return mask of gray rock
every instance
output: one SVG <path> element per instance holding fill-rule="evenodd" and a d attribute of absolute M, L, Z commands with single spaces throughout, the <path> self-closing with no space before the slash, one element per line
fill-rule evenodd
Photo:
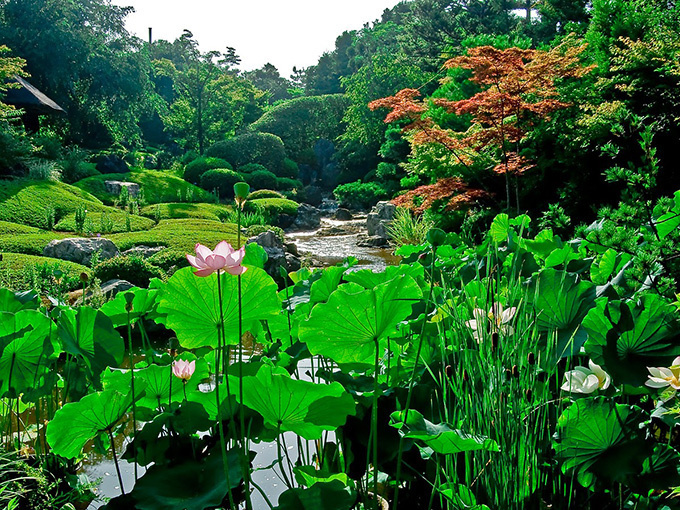
<path fill-rule="evenodd" d="M 318 228 L 320 225 L 320 221 L 321 215 L 318 209 L 310 205 L 302 203 L 298 208 L 297 215 L 294 222 L 294 227 L 304 230 L 312 230 Z"/>
<path fill-rule="evenodd" d="M 107 180 L 104 182 L 106 191 L 114 195 L 119 195 L 123 188 L 127 188 L 128 192 L 131 197 L 137 197 L 140 191 L 140 186 L 136 183 L 120 181 L 111 180 Z"/>
<path fill-rule="evenodd" d="M 134 285 L 126 280 L 116 279 L 106 281 L 100 285 L 101 294 L 108 299 L 113 299 L 117 293 L 126 291 L 134 287 Z M 74 303 L 77 306 L 89 302 L 94 297 L 94 293 L 92 291 L 88 290 L 85 296 L 85 300 L 83 300 L 82 293 L 82 288 L 78 291 L 71 293 L 71 297 L 75 300 Z"/>
<path fill-rule="evenodd" d="M 259 235 L 252 237 L 247 240 L 247 244 L 253 243 L 253 242 L 265 248 L 275 248 L 282 249 L 282 243 L 273 231 L 269 230 L 261 233 Z"/>
<path fill-rule="evenodd" d="M 277 226 L 284 229 L 290 227 L 294 224 L 295 218 L 295 217 L 290 215 L 284 214 L 279 214 L 278 217 L 277 222 Z"/>
<path fill-rule="evenodd" d="M 396 206 L 390 202 L 382 201 L 383 202 L 378 202 L 367 216 L 366 225 L 369 236 L 376 236 L 384 238 L 386 243 L 388 239 L 387 228 L 393 220 L 396 210 Z"/>
<path fill-rule="evenodd" d="M 139 245 L 129 249 L 121 253 L 121 255 L 126 256 L 138 256 L 146 259 L 165 249 L 164 246 L 151 247 L 143 245 Z"/>
<path fill-rule="evenodd" d="M 96 169 L 103 174 L 116 173 L 125 173 L 129 172 L 129 167 L 122 157 L 112 154 L 103 155 L 98 158 L 96 164 Z"/>
<path fill-rule="evenodd" d="M 286 251 L 291 254 L 295 256 L 299 256 L 299 252 L 298 248 L 296 244 L 291 242 L 292 243 L 286 243 L 284 246 Z"/>
<path fill-rule="evenodd" d="M 387 247 L 389 244 L 388 239 L 384 237 L 376 235 L 377 236 L 371 236 L 361 239 L 357 242 L 357 246 L 362 247 Z"/>
<path fill-rule="evenodd" d="M 334 219 L 342 221 L 345 221 L 352 220 L 353 217 L 351 212 L 347 209 L 343 208 L 338 208 L 334 215 Z"/>
<path fill-rule="evenodd" d="M 301 261 L 299 257 L 288 252 L 285 257 L 286 261 L 286 266 L 287 272 L 298 271 L 301 267 Z"/>
<path fill-rule="evenodd" d="M 67 238 L 52 241 L 44 248 L 43 253 L 44 256 L 75 262 L 84 265 L 89 265 L 94 252 L 99 251 L 99 261 L 113 258 L 119 254 L 119 250 L 113 242 L 105 238 Z"/>

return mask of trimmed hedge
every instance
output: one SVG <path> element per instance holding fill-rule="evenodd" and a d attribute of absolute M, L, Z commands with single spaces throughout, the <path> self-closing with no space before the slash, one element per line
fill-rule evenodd
<path fill-rule="evenodd" d="M 205 172 L 201 178 L 201 186 L 205 189 L 210 191 L 217 190 L 220 197 L 223 198 L 233 198 L 234 194 L 234 184 L 243 181 L 243 177 L 238 173 L 232 170 L 226 169 L 213 169 Z"/>
<path fill-rule="evenodd" d="M 290 190 L 295 189 L 300 190 L 304 188 L 304 186 L 302 182 L 296 179 L 286 178 L 277 178 L 277 189 L 282 190 Z"/>
<path fill-rule="evenodd" d="M 90 211 L 101 211 L 110 209 L 102 204 L 96 197 L 77 187 L 59 182 L 51 181 L 33 181 L 22 179 L 8 181 L 0 181 L 0 220 L 42 228 L 48 228 L 47 213 L 49 207 L 53 208 L 57 221 L 61 218 L 76 211 L 81 205 Z"/>
<path fill-rule="evenodd" d="M 246 210 L 253 211 L 260 209 L 264 210 L 270 217 L 274 217 L 280 214 L 286 214 L 292 216 L 296 215 L 299 204 L 291 200 L 283 198 L 265 198 L 261 199 L 250 200 L 246 202 Z"/>
<path fill-rule="evenodd" d="M 47 231 L 32 227 L 8 222 L 0 221 L 0 252 L 8 252 L 35 255 L 38 256 L 42 255 L 44 247 L 52 240 L 69 237 L 68 235 L 55 232 Z"/>
<path fill-rule="evenodd" d="M 200 182 L 201 177 L 206 171 L 219 168 L 233 169 L 229 163 L 225 159 L 210 157 L 212 158 L 199 157 L 186 165 L 183 176 L 185 181 L 198 185 Z"/>
<path fill-rule="evenodd" d="M 142 215 L 155 220 L 158 212 L 160 219 L 176 219 L 189 218 L 204 219 L 216 221 L 223 221 L 228 218 L 232 208 L 221 204 L 193 203 L 167 203 L 146 206 L 141 211 Z"/>
<path fill-rule="evenodd" d="M 250 163 L 256 163 L 262 165 L 275 174 L 283 176 L 285 171 L 284 162 L 286 155 L 284 144 L 279 137 L 269 133 L 248 133 L 226 140 L 217 142 L 206 150 L 206 156 L 222 158 L 231 163 L 235 169 Z"/>
<path fill-rule="evenodd" d="M 281 199 L 286 198 L 282 194 L 276 191 L 266 189 L 257 190 L 252 192 L 248 195 L 247 200 L 252 200 L 268 198 L 279 198 Z"/>
<path fill-rule="evenodd" d="M 84 272 L 89 276 L 91 272 L 89 268 L 76 263 L 47 257 L 15 253 L 3 253 L 2 261 L 0 261 L 0 286 L 15 291 L 32 289 L 32 278 L 41 277 L 44 273 L 51 274 L 56 270 L 63 272 L 62 281 L 66 284 L 67 290 L 73 290 L 79 286 L 79 275 Z"/>
<path fill-rule="evenodd" d="M 114 208 L 112 211 L 108 211 L 109 218 L 112 222 L 112 228 L 110 232 L 104 232 L 102 228 L 102 215 L 105 213 L 96 212 L 92 213 L 88 212 L 86 219 L 86 223 L 91 220 L 94 233 L 106 234 L 111 233 L 127 232 L 127 217 L 126 213 Z M 156 224 L 153 220 L 141 216 L 129 214 L 131 231 L 147 230 Z M 54 230 L 66 232 L 76 232 L 75 221 L 75 213 L 68 215 L 57 223 Z"/>
<path fill-rule="evenodd" d="M 126 280 L 137 286 L 144 287 L 148 287 L 151 278 L 156 278 L 165 279 L 166 276 L 165 271 L 140 256 L 117 256 L 101 262 L 93 268 L 93 274 L 103 282 L 114 279 L 121 279 Z"/>
<path fill-rule="evenodd" d="M 212 195 L 199 187 L 187 182 L 183 179 L 168 172 L 143 169 L 124 174 L 105 174 L 87 178 L 77 182 L 75 186 L 84 190 L 106 203 L 112 204 L 119 196 L 106 192 L 104 181 L 109 180 L 119 180 L 138 183 L 142 190 L 146 204 L 164 203 L 180 201 L 193 202 L 214 202 Z"/>
<path fill-rule="evenodd" d="M 244 177 L 246 181 L 252 188 L 257 189 L 273 189 L 277 188 L 277 178 L 275 174 L 266 170 L 259 170 L 249 174 L 245 175 Z"/>
<path fill-rule="evenodd" d="M 201 243 L 213 249 L 219 241 L 225 240 L 233 245 L 236 241 L 236 225 L 229 223 L 223 223 L 216 221 L 196 219 L 173 219 L 169 220 L 163 220 L 155 227 L 149 230 L 137 232 L 114 234 L 106 237 L 111 240 L 123 251 L 138 245 L 155 246 L 164 246 L 188 254 L 194 253 L 195 243 Z"/>

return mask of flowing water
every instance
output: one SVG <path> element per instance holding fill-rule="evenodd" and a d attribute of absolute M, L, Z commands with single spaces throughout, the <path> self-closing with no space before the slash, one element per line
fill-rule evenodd
<path fill-rule="evenodd" d="M 355 257 L 358 261 L 352 270 L 367 269 L 378 272 L 384 269 L 386 265 L 398 264 L 399 259 L 390 250 L 371 247 L 361 247 L 356 244 L 366 232 L 364 216 L 352 220 L 344 221 L 322 218 L 320 228 L 313 231 L 301 231 L 287 233 L 287 241 L 295 243 L 301 256 L 310 258 L 315 264 L 325 267 L 340 263 L 348 257 Z M 276 443 L 259 443 L 251 446 L 257 453 L 254 463 L 253 481 L 265 491 L 271 502 L 275 505 L 279 495 L 287 488 L 273 469 L 256 470 L 271 465 L 278 456 Z M 84 462 L 82 471 L 92 480 L 101 479 L 98 491 L 99 497 L 110 498 L 120 494 L 120 488 L 114 464 L 111 457 L 90 452 Z M 121 474 L 126 491 L 131 490 L 134 485 L 134 465 L 125 461 L 120 461 Z M 294 463 L 298 453 L 298 447 L 295 434 L 284 433 L 286 448 Z M 269 508 L 258 492 L 253 491 L 253 505 L 255 510 L 264 510 Z M 116 444 L 116 452 L 123 452 L 125 448 L 123 437 L 118 437 Z M 106 503 L 96 500 L 87 509 L 92 510 L 99 508 Z M 299 366 L 300 374 L 305 374 L 312 366 Z M 334 208 L 333 204 L 325 203 L 325 212 L 332 212 Z M 140 477 L 144 474 L 145 468 L 139 468 L 138 473 Z"/>

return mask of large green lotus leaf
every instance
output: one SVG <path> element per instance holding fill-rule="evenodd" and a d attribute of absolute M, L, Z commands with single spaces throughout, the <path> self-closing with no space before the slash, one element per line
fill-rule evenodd
<path fill-rule="evenodd" d="M 544 269 L 536 276 L 529 291 L 529 302 L 537 314 L 536 325 L 538 330 L 547 336 L 557 333 L 556 357 L 569 356 L 578 353 L 586 338 L 586 334 L 581 327 L 581 322 L 588 312 L 594 305 L 596 294 L 596 288 L 594 284 L 582 280 L 575 274 L 553 269 Z"/>
<path fill-rule="evenodd" d="M 496 452 L 500 451 L 498 444 L 492 439 L 482 436 L 475 436 L 460 430 L 454 430 L 446 423 L 435 424 L 425 419 L 422 414 L 415 410 L 409 410 L 406 423 L 404 420 L 404 411 L 392 412 L 390 425 L 398 429 L 401 435 L 407 438 L 420 440 L 428 447 L 437 453 L 444 454 L 451 454 L 469 451 L 482 450 Z"/>
<path fill-rule="evenodd" d="M 165 315 L 155 319 L 175 332 L 180 343 L 184 348 L 191 349 L 208 346 L 215 348 L 218 344 L 218 328 L 220 321 L 217 274 L 213 274 L 207 277 L 199 277 L 194 275 L 191 268 L 184 268 L 177 271 L 168 281 L 159 301 L 158 312 Z M 281 312 L 281 304 L 277 296 L 277 286 L 273 279 L 262 269 L 251 267 L 242 275 L 242 306 L 244 331 L 251 329 L 254 322 L 267 319 Z M 224 324 L 227 344 L 238 344 L 238 277 L 224 273 L 220 275 L 223 299 L 223 308 Z"/>
<path fill-rule="evenodd" d="M 417 281 L 421 281 L 424 276 L 425 267 L 421 264 L 401 264 L 397 266 L 387 266 L 383 272 L 374 272 L 369 269 L 356 271 L 349 273 L 344 276 L 344 281 L 356 283 L 367 289 L 371 289 L 398 276 L 405 275 L 410 276 Z"/>
<path fill-rule="evenodd" d="M 72 309 L 62 309 L 58 322 L 58 336 L 62 340 L 65 352 L 83 358 L 96 377 L 108 366 L 119 366 L 123 360 L 125 348 L 123 340 L 119 333 L 114 329 L 111 319 L 100 311 L 87 307 L 81 307 L 76 310 Z"/>
<path fill-rule="evenodd" d="M 345 473 L 332 473 L 325 469 L 318 470 L 314 465 L 307 465 L 305 466 L 298 466 L 293 469 L 296 481 L 301 485 L 310 487 L 317 483 L 324 482 L 328 482 L 334 480 L 339 480 L 345 485 L 350 485 L 349 476 Z"/>
<path fill-rule="evenodd" d="M 412 305 L 422 298 L 422 292 L 413 278 L 404 275 L 377 286 L 373 289 L 364 289 L 358 284 L 350 283 L 342 285 L 331 295 L 326 303 L 317 304 L 313 309 L 308 320 L 299 325 L 299 339 L 306 343 L 311 353 L 324 355 L 339 363 L 351 363 L 373 365 L 377 342 L 383 345 L 388 337 L 397 333 L 397 325 L 411 314 Z"/>
<path fill-rule="evenodd" d="M 319 439 L 324 430 L 334 430 L 345 423 L 347 416 L 355 413 L 354 399 L 348 394 L 340 383 L 320 384 L 293 379 L 285 370 L 273 368 L 268 365 L 262 365 L 255 376 L 243 377 L 243 404 L 263 416 L 266 425 L 275 430 L 280 426 L 281 431 L 292 431 L 308 440 Z M 238 393 L 238 380 L 231 376 L 231 392 L 240 401 Z"/>
<path fill-rule="evenodd" d="M 310 289 L 310 300 L 312 303 L 325 302 L 333 291 L 335 291 L 340 283 L 343 275 L 347 268 L 339 266 L 333 266 L 323 270 L 321 277 L 313 282 Z"/>
<path fill-rule="evenodd" d="M 168 404 L 169 399 L 172 402 L 180 402 L 184 400 L 185 392 L 182 381 L 173 375 L 171 366 L 151 365 L 147 367 L 135 370 L 135 385 L 139 380 L 144 385 L 145 389 L 144 393 L 136 403 L 137 409 L 142 408 L 153 410 L 160 408 L 161 404 Z M 131 384 L 131 372 L 127 370 L 109 370 L 104 373 L 103 382 L 105 389 L 113 389 L 123 392 L 127 391 Z M 209 377 L 207 362 L 202 358 L 198 358 L 196 362 L 195 372 L 186 384 L 186 394 L 188 400 L 193 392 L 197 392 L 201 381 Z"/>
<path fill-rule="evenodd" d="M 160 466 L 153 466 L 139 479 L 130 495 L 136 502 L 135 508 L 139 510 L 201 510 L 218 507 L 227 494 L 228 490 L 237 487 L 241 480 L 241 466 L 238 453 L 235 449 L 227 452 L 230 487 L 227 487 L 223 466 L 223 462 L 219 449 L 215 449 L 203 461 L 187 460 L 172 467 Z"/>
<path fill-rule="evenodd" d="M 60 353 L 52 341 L 53 323 L 46 315 L 34 310 L 22 310 L 13 314 L 5 312 L 0 313 L 0 337 L 3 349 L 0 358 L 0 396 L 7 396 L 15 399 L 19 394 L 41 386 L 41 380 L 49 370 L 50 360 Z"/>
<path fill-rule="evenodd" d="M 680 346 L 677 341 L 679 330 L 677 322 L 677 312 L 674 307 L 655 294 L 648 294 L 636 301 L 609 301 L 605 298 L 598 298 L 595 308 L 591 309 L 583 321 L 583 326 L 589 335 L 585 347 L 586 352 L 596 363 L 604 365 L 615 381 L 640 386 L 647 380 L 648 372 L 646 366 L 668 366 L 673 358 L 680 354 Z"/>
<path fill-rule="evenodd" d="M 128 321 L 128 313 L 126 309 L 128 297 L 126 296 L 132 295 L 132 309 L 129 314 L 130 322 L 133 323 L 148 314 L 152 313 L 156 305 L 156 301 L 159 291 L 155 289 L 144 289 L 135 287 L 127 291 L 118 293 L 114 299 L 104 304 L 100 309 L 104 313 L 110 318 L 116 328 L 127 325 Z"/>
<path fill-rule="evenodd" d="M 125 414 L 132 404 L 132 397 L 129 393 L 125 395 L 115 390 L 107 390 L 86 395 L 80 401 L 67 404 L 57 411 L 54 417 L 47 425 L 47 439 L 53 453 L 68 458 L 74 458 L 78 456 L 87 442 L 101 433 L 112 429 Z M 144 388 L 140 385 L 139 394 L 143 393 Z"/>
<path fill-rule="evenodd" d="M 278 504 L 273 510 L 349 510 L 353 506 L 356 499 L 356 493 L 342 482 L 338 480 L 331 480 L 333 481 L 315 483 L 312 487 L 305 489 L 295 488 L 287 490 L 280 495 Z"/>
<path fill-rule="evenodd" d="M 32 291 L 30 292 L 16 293 L 16 294 L 8 289 L 0 288 L 0 312 L 9 312 L 13 313 L 27 309 L 37 309 L 40 304 L 40 299 L 36 292 Z"/>
<path fill-rule="evenodd" d="M 641 472 L 644 459 L 647 455 L 645 442 L 638 425 L 642 419 L 640 410 L 632 406 L 621 405 L 602 398 L 590 398 L 577 401 L 563 412 L 558 421 L 554 445 L 558 457 L 562 462 L 562 470 L 567 474 L 575 474 L 582 484 L 592 488 L 598 480 L 607 483 L 624 482 L 627 477 Z"/>

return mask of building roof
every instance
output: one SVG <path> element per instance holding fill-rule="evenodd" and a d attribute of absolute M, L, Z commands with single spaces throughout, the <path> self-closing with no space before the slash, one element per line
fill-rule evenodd
<path fill-rule="evenodd" d="M 21 86 L 17 88 L 10 88 L 5 92 L 5 96 L 2 101 L 27 111 L 33 111 L 42 114 L 57 113 L 55 112 L 65 113 L 64 109 L 60 107 L 57 103 L 48 97 L 34 86 L 19 76 L 14 76 L 14 80 Z"/>

